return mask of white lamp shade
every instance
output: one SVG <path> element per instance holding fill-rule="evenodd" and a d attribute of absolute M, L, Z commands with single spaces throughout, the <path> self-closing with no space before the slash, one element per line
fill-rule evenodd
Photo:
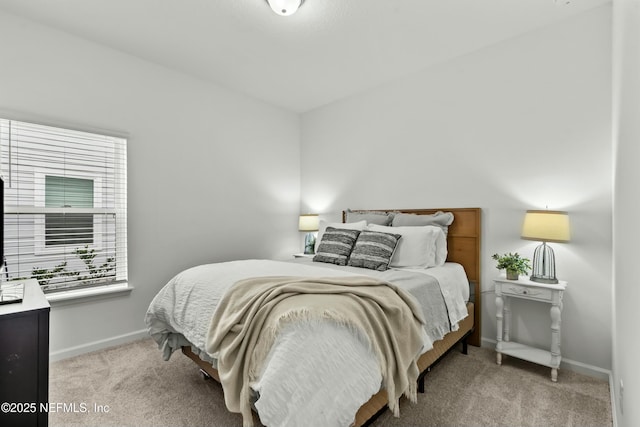
<path fill-rule="evenodd" d="M 289 16 L 295 13 L 302 4 L 304 0 L 267 0 L 268 4 L 275 13 L 282 16 Z"/>
<path fill-rule="evenodd" d="M 527 210 L 522 229 L 521 237 L 524 239 L 546 242 L 556 242 L 562 243 L 570 241 L 570 229 L 568 213 L 563 211 L 533 210 Z"/>
<path fill-rule="evenodd" d="M 300 215 L 299 220 L 299 231 L 306 231 L 310 232 L 314 231 L 318 231 L 319 227 L 319 219 L 318 215 L 314 214 L 303 214 L 305 215 Z"/>

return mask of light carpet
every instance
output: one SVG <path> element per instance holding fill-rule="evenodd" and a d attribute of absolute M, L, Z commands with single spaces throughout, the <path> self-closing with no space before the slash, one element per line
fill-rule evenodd
<path fill-rule="evenodd" d="M 395 418 L 388 410 L 373 423 L 371 427 L 392 426 L 612 426 L 610 395 L 608 382 L 565 370 L 560 370 L 557 384 L 550 381 L 549 369 L 513 358 L 505 358 L 502 366 L 496 365 L 494 350 L 470 346 L 466 356 L 454 350 L 427 374 L 425 394 L 419 394 L 417 404 L 412 404 L 405 399 L 401 401 L 400 418 Z M 64 360 L 50 364 L 50 403 L 59 403 L 60 412 L 49 413 L 49 426 L 137 426 L 202 426 L 233 427 L 242 425 L 242 416 L 226 411 L 221 386 L 213 380 L 203 380 L 195 364 L 178 352 L 167 362 L 162 360 L 161 353 L 151 339 L 147 339 Z"/>

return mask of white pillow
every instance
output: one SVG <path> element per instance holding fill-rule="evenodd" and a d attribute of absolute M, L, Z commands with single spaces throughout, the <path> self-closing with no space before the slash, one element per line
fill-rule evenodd
<path fill-rule="evenodd" d="M 372 224 L 367 227 L 369 230 L 390 233 L 399 234 L 402 236 L 391 260 L 390 267 L 396 267 L 426 268 L 444 265 L 447 255 L 446 238 L 442 229 L 436 226 L 413 226 L 389 227 Z"/>
<path fill-rule="evenodd" d="M 327 227 L 331 227 L 341 229 L 346 229 L 357 230 L 361 231 L 365 229 L 367 222 L 364 220 L 356 222 L 346 223 L 329 223 L 323 220 L 319 220 L 318 234 L 316 239 L 315 246 L 315 252 L 317 252 L 318 247 L 322 239 L 322 237 L 325 232 Z"/>

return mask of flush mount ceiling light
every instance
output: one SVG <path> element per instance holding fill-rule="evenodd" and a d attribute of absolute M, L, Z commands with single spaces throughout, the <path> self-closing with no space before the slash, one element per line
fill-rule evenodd
<path fill-rule="evenodd" d="M 293 15 L 304 2 L 304 0 L 266 0 L 269 5 L 274 12 L 279 15 L 284 16 L 288 16 Z"/>

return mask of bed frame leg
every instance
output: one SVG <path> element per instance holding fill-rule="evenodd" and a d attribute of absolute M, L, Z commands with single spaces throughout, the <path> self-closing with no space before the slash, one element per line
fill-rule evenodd
<path fill-rule="evenodd" d="M 199 369 L 199 371 L 203 380 L 209 380 L 213 379 L 205 370 L 201 369 Z"/>
<path fill-rule="evenodd" d="M 431 371 L 431 367 L 429 367 L 418 377 L 417 382 L 417 389 L 418 393 L 424 393 L 425 391 L 425 378 L 427 373 Z"/>
<path fill-rule="evenodd" d="M 439 358 L 428 367 L 418 376 L 417 383 L 417 389 L 418 393 L 425 393 L 425 378 L 427 374 L 431 371 L 432 367 L 439 363 L 441 359 L 449 353 L 458 343 L 462 343 L 462 352 L 464 355 L 468 355 L 468 339 L 471 335 L 471 331 L 469 331 L 455 344 L 447 349 Z"/>

